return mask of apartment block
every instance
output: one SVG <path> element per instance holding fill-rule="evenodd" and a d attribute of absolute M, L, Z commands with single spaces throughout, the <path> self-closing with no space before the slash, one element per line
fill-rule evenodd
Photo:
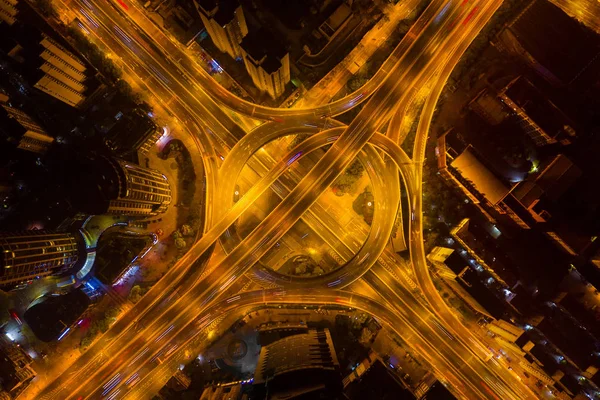
<path fill-rule="evenodd" d="M 289 53 L 273 34 L 262 28 L 246 35 L 241 43 L 244 63 L 248 72 L 254 83 L 260 90 L 268 93 L 271 97 L 275 99 L 285 92 L 285 86 L 290 80 L 290 68 Z"/>
<path fill-rule="evenodd" d="M 16 233 L 0 233 L 0 286 L 7 287 L 17 285 L 41 277 L 64 271 L 74 266 L 79 258 L 79 247 L 77 238 L 72 233 L 64 233 L 33 230 Z"/>
<path fill-rule="evenodd" d="M 0 102 L 0 130 L 7 142 L 19 149 L 25 150 L 35 153 L 42 154 L 46 152 L 52 144 L 54 140 L 43 128 L 28 115 L 24 112 L 5 103 Z"/>
<path fill-rule="evenodd" d="M 165 175 L 155 169 L 145 168 L 124 160 L 99 156 L 91 156 L 80 162 L 79 170 L 72 179 L 74 204 L 80 211 L 95 215 L 108 214 L 138 216 L 142 217 L 155 215 L 165 212 L 171 201 L 171 191 L 169 183 Z"/>
<path fill-rule="evenodd" d="M 17 4 L 18 6 L 18 0 L 0 0 L 0 22 L 4 22 L 10 25 L 14 24 L 16 22 L 16 18 L 18 13 Z"/>
<path fill-rule="evenodd" d="M 248 33 L 248 29 L 242 7 L 237 0 L 194 0 L 197 9 L 208 34 L 217 48 L 221 51 L 228 54 L 234 59 L 242 57 L 242 51 L 240 45 L 243 39 Z"/>

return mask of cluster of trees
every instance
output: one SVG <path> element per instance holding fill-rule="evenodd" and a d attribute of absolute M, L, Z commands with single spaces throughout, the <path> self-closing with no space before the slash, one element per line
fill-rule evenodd
<path fill-rule="evenodd" d="M 128 296 L 128 300 L 135 304 L 143 297 L 143 295 L 147 293 L 150 288 L 151 287 L 147 287 L 143 288 L 138 285 L 134 285 L 136 286 L 133 286 Z"/>
<path fill-rule="evenodd" d="M 371 332 L 368 327 L 367 319 L 364 315 L 360 314 L 356 316 L 358 318 L 351 318 L 351 316 L 339 314 L 335 319 L 335 324 L 332 331 L 333 340 L 336 345 L 337 354 L 340 365 L 343 368 L 354 365 L 368 355 L 368 349 L 371 345 L 376 332 Z"/>
<path fill-rule="evenodd" d="M 58 18 L 59 16 L 58 12 L 57 11 L 51 2 L 51 0 L 35 0 L 35 5 L 40 13 L 41 14 L 45 17 L 50 18 L 50 17 L 54 18 Z"/>
<path fill-rule="evenodd" d="M 293 262 L 294 266 L 290 271 L 290 275 L 297 276 L 307 276 L 321 275 L 325 272 L 323 268 L 319 265 L 311 258 L 307 256 L 300 256 L 295 258 Z"/>
<path fill-rule="evenodd" d="M 142 237 L 118 234 L 108 234 L 100 238 L 98 246 L 96 260 L 96 266 L 98 273 L 98 278 L 106 284 L 111 284 L 114 279 L 131 263 L 135 256 L 139 254 L 149 242 L 148 237 Z"/>
<path fill-rule="evenodd" d="M 111 324 L 115 322 L 120 310 L 118 308 L 112 307 L 105 311 L 103 315 L 99 316 L 92 322 L 85 336 L 81 340 L 80 345 L 80 349 L 84 350 L 91 344 L 99 333 L 105 333 L 109 328 Z"/>
<path fill-rule="evenodd" d="M 429 155 L 423 167 L 423 228 L 428 247 L 439 237 L 449 235 L 449 230 L 467 216 L 468 207 L 468 203 L 466 203 L 464 194 L 457 188 L 449 186 L 439 174 L 438 174 L 435 155 Z"/>
<path fill-rule="evenodd" d="M 367 224 L 371 225 L 374 212 L 374 197 L 369 186 L 364 189 L 364 191 L 360 194 L 359 194 L 353 202 L 352 205 L 353 210 L 359 215 L 363 216 L 364 219 Z M 371 204 L 369 207 L 369 202 Z"/>
<path fill-rule="evenodd" d="M 162 159 L 174 158 L 179 169 L 178 179 L 179 181 L 179 188 L 183 190 L 179 197 L 182 204 L 188 207 L 192 204 L 195 191 L 195 185 L 196 175 L 191 156 L 188 150 L 182 142 L 178 140 L 171 140 L 160 155 Z"/>
<path fill-rule="evenodd" d="M 113 84 L 120 80 L 122 75 L 121 72 L 110 58 L 105 55 L 96 44 L 92 43 L 82 31 L 71 25 L 67 30 L 68 33 L 77 48 L 89 61 L 92 64 L 99 70 L 101 74 Z"/>
<path fill-rule="evenodd" d="M 177 249 L 182 250 L 186 248 L 188 244 L 185 239 L 185 237 L 189 237 L 194 235 L 195 231 L 190 225 L 184 224 L 177 230 L 173 232 L 172 237 L 177 248 Z"/>
<path fill-rule="evenodd" d="M 332 187 L 336 194 L 341 195 L 348 193 L 352 189 L 355 184 L 362 176 L 364 172 L 364 168 L 358 159 L 355 159 L 350 165 L 336 180 L 332 185 Z"/>
<path fill-rule="evenodd" d="M 202 216 L 203 211 L 202 206 L 195 208 L 193 208 L 189 213 L 186 222 L 185 226 L 188 226 L 193 232 L 197 232 L 201 230 Z"/>
<path fill-rule="evenodd" d="M 114 85 L 121 96 L 135 104 L 143 104 L 143 98 L 141 93 L 135 91 L 128 82 L 122 79 L 122 72 L 112 60 L 104 54 L 104 52 L 95 44 L 90 41 L 87 36 L 74 26 L 67 27 L 67 33 L 73 41 L 75 46 L 84 56 L 110 83 Z"/>
<path fill-rule="evenodd" d="M 505 23 L 513 19 L 516 14 L 521 11 L 526 3 L 526 0 L 506 0 L 498 9 L 489 22 L 482 30 L 462 56 L 459 62 L 453 71 L 449 82 L 458 82 L 467 74 L 472 74 L 477 75 L 476 71 L 484 71 L 486 67 L 485 64 L 482 64 L 481 55 L 485 50 L 491 41 L 503 28 Z"/>

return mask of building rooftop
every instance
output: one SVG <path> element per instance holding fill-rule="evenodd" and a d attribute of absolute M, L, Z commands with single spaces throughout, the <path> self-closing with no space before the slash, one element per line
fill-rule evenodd
<path fill-rule="evenodd" d="M 339 365 L 329 330 L 318 331 L 312 330 L 305 334 L 294 335 L 280 340 L 262 348 L 254 378 L 254 383 L 259 384 L 263 383 L 269 379 L 290 372 L 305 369 L 334 370 L 338 368 Z"/>
<path fill-rule="evenodd" d="M 24 319 L 31 328 L 37 338 L 45 342 L 50 342 L 55 340 L 82 315 L 89 305 L 90 300 L 86 294 L 80 289 L 76 289 L 65 295 L 59 296 L 42 297 L 24 313 Z"/>
<path fill-rule="evenodd" d="M 510 192 L 510 188 L 505 185 L 483 164 L 468 147 L 464 152 L 454 159 L 451 166 L 459 171 L 464 178 L 471 181 L 477 190 L 483 194 L 490 203 L 497 204 Z"/>
<path fill-rule="evenodd" d="M 262 27 L 258 30 L 249 32 L 244 38 L 241 43 L 242 49 L 258 64 L 268 73 L 273 73 L 279 70 L 282 66 L 281 59 L 287 54 L 287 50 L 275 36 Z"/>
<path fill-rule="evenodd" d="M 582 171 L 570 160 L 566 156 L 559 154 L 548 163 L 534 180 L 529 180 L 521 182 L 513 191 L 513 195 L 526 207 L 533 206 L 543 195 L 549 200 L 554 201 L 558 200 L 581 175 Z"/>
<path fill-rule="evenodd" d="M 600 46 L 600 37 L 569 16 L 547 0 L 536 0 L 511 24 L 510 29 L 517 37 L 522 46 L 539 62 L 549 70 L 564 83 L 569 83 L 576 79 L 584 70 L 594 68 L 594 59 L 599 62 Z"/>
<path fill-rule="evenodd" d="M 106 138 L 109 142 L 112 150 L 116 152 L 116 154 L 121 155 L 131 152 L 136 152 L 149 139 L 155 134 L 158 128 L 152 119 L 146 115 L 143 111 L 138 109 L 121 116 L 110 130 Z"/>
<path fill-rule="evenodd" d="M 211 17 L 222 26 L 224 26 L 231 22 L 234 18 L 235 11 L 240 5 L 238 0 L 197 0 L 200 7 L 210 14 L 217 7 L 216 13 Z"/>
<path fill-rule="evenodd" d="M 17 344 L 9 341 L 4 338 L 0 338 L 0 377 L 1 389 L 11 393 L 10 398 L 16 398 L 27 386 L 31 380 L 35 377 L 35 373 L 30 367 L 32 360 L 30 356 Z"/>
<path fill-rule="evenodd" d="M 572 124 L 568 117 L 527 79 L 523 77 L 519 77 L 511 82 L 506 90 L 505 95 L 522 109 L 524 110 L 528 117 L 543 129 L 550 137 L 554 138 L 565 131 L 565 126 L 571 126 Z"/>
<path fill-rule="evenodd" d="M 404 386 L 398 377 L 385 367 L 379 359 L 376 359 L 370 367 L 360 378 L 360 380 L 356 380 L 349 385 L 344 392 L 347 398 L 351 400 L 373 399 L 384 400 L 411 400 L 416 398 Z"/>

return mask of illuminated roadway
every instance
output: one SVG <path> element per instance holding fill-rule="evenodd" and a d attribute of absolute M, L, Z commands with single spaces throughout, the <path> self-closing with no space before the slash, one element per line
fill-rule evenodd
<path fill-rule="evenodd" d="M 466 11 L 454 7 L 446 8 L 447 18 L 442 18 L 434 24 L 432 22 L 442 8 L 443 4 L 435 4 L 439 7 L 430 7 L 420 21 L 419 32 L 412 47 L 405 46 L 404 58 L 400 58 L 389 70 L 381 70 L 387 78 L 376 87 L 381 87 L 367 103 L 355 121 L 346 129 L 340 127 L 333 146 L 311 172 L 259 226 L 256 230 L 237 247 L 219 265 L 211 267 L 217 269 L 218 273 L 206 274 L 196 281 L 183 281 L 175 295 L 157 297 L 151 314 L 140 314 L 136 327 L 122 330 L 129 322 L 122 323 L 123 319 L 116 323 L 122 329 L 112 329 L 100 340 L 109 342 L 117 335 L 123 335 L 111 344 L 117 353 L 113 361 L 121 361 L 117 364 L 122 367 L 124 362 L 142 350 L 144 343 L 152 342 L 157 344 L 180 331 L 184 332 L 185 323 L 190 321 L 209 304 L 238 277 L 245 273 L 287 230 L 315 201 L 318 196 L 331 184 L 337 175 L 360 151 L 369 139 L 377 140 L 379 136 L 373 134 L 389 116 L 391 111 L 406 92 L 420 79 L 433 73 L 437 67 L 430 62 L 435 54 L 441 55 L 447 40 L 445 32 L 449 19 L 458 18 L 459 11 L 463 17 Z M 439 336 L 440 328 L 432 330 L 431 326 L 438 321 L 417 326 L 429 340 L 433 341 L 433 349 L 438 344 L 448 347 L 448 359 L 452 360 L 452 367 L 447 366 L 447 362 L 440 363 L 449 371 L 459 371 L 458 366 L 469 368 L 475 363 L 477 369 L 461 375 L 460 381 L 469 382 L 469 386 L 464 386 L 453 377 L 454 373 L 440 372 L 463 394 L 471 398 L 488 396 L 476 387 L 483 382 L 472 382 L 482 375 L 486 380 L 495 379 L 486 372 L 487 367 L 466 348 L 462 347 L 452 338 L 443 339 Z M 185 266 L 192 263 L 214 243 L 222 232 L 235 221 L 241 212 L 252 204 L 260 192 L 266 190 L 278 175 L 274 170 L 239 200 L 194 247 L 177 266 L 170 271 L 179 269 L 179 276 L 185 273 Z M 81 382 L 81 388 L 68 387 L 71 396 L 79 396 L 77 389 L 85 389 L 86 396 L 101 388 L 104 381 L 117 366 L 106 362 L 104 368 L 94 368 L 88 380 Z M 298 121 L 306 121 L 308 115 L 319 115 L 312 111 L 285 110 L 280 114 L 293 125 Z M 383 247 L 371 254 L 359 252 L 350 262 L 360 266 L 374 263 Z M 379 167 L 372 169 L 380 172 L 386 170 L 372 150 L 366 147 L 366 162 L 371 162 Z M 89 365 L 90 357 L 101 355 L 95 346 L 81 358 L 87 357 L 88 361 L 83 361 L 80 366 L 90 372 Z M 381 281 L 397 293 L 405 289 L 393 278 L 390 282 Z M 430 321 L 432 314 L 417 301 L 413 306 L 422 311 L 428 317 L 414 320 Z M 416 299 L 411 293 L 406 293 L 396 299 L 391 298 L 395 303 L 394 308 L 401 309 L 398 305 L 406 298 Z M 376 208 L 376 217 L 378 208 L 384 213 L 395 209 L 396 205 L 386 206 L 376 197 L 379 202 Z M 498 391 L 505 399 L 508 393 L 513 393 L 512 389 L 504 382 Z M 286 170 L 288 162 L 296 155 L 292 153 L 287 158 L 279 162 L 279 169 Z M 359 273 L 360 268 L 344 268 L 344 272 L 360 276 L 364 271 Z M 149 310 L 152 296 L 146 295 L 144 299 L 146 304 L 139 310 Z M 177 328 L 173 328 L 157 342 L 153 342 L 166 330 L 177 323 Z M 354 280 L 354 276 L 347 282 L 337 282 L 330 286 L 344 286 Z M 396 159 L 401 163 L 406 163 L 407 159 L 396 153 Z M 373 246 L 377 247 L 379 237 L 374 233 Z M 377 186 L 392 188 L 385 178 L 381 178 L 387 183 Z M 98 366 L 107 360 L 102 359 L 94 365 Z M 137 361 L 144 362 L 146 357 L 141 356 Z M 363 101 L 368 96 L 364 95 L 358 100 Z M 195 282 L 196 284 L 190 291 L 185 293 Z M 177 273 L 172 273 L 170 278 L 177 277 Z M 111 348 L 107 348 L 106 352 L 111 354 Z M 461 348 L 459 357 L 456 348 Z M 387 147 L 392 147 L 393 143 L 387 143 Z M 311 142 L 307 142 L 302 144 L 308 146 Z M 324 135 L 333 135 L 331 131 Z M 263 112 L 272 113 L 271 109 Z M 515 394 L 514 398 L 523 397 Z M 380 270 L 381 276 L 386 273 Z M 388 228 L 380 230 L 388 232 Z M 279 114 L 273 112 L 279 119 Z M 399 287 L 393 287 L 394 282 Z M 153 290 L 154 294 L 161 293 Z M 323 123 L 321 119 L 316 123 Z M 222 211 L 215 214 L 222 215 Z M 379 316 L 377 312 L 372 313 Z"/>
<path fill-rule="evenodd" d="M 596 0 L 549 0 L 554 4 L 560 8 L 566 13 L 590 28 L 600 34 L 600 2 Z"/>

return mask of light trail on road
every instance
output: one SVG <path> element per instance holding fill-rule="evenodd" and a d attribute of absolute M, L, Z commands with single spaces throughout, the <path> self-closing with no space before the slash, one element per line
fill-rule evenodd
<path fill-rule="evenodd" d="M 113 346 L 120 342 L 121 351 L 116 350 L 111 359 L 137 357 L 144 349 L 140 337 L 154 338 L 164 334 L 157 342 L 171 343 L 173 336 L 184 330 L 183 322 L 191 320 L 222 298 L 221 294 L 252 267 L 269 248 L 312 206 L 338 175 L 362 150 L 366 153 L 365 163 L 378 166 L 367 171 L 383 174 L 374 180 L 382 187 L 391 188 L 398 194 L 397 177 L 388 183 L 389 177 L 399 167 L 409 188 L 415 189 L 416 172 L 408 167 L 414 165 L 393 141 L 375 133 L 389 118 L 399 102 L 407 100 L 418 82 L 425 81 L 439 69 L 442 60 L 447 60 L 457 44 L 468 44 L 491 15 L 473 16 L 476 6 L 460 7 L 451 1 L 434 1 L 417 22 L 406 39 L 396 49 L 368 85 L 369 92 L 349 96 L 342 101 L 311 109 L 271 109 L 244 102 L 229 93 L 196 65 L 185 65 L 191 60 L 167 39 L 148 44 L 149 38 L 166 37 L 151 23 L 143 23 L 145 16 L 136 4 L 128 9 L 138 25 L 132 29 L 130 22 L 123 22 L 122 11 L 116 11 L 108 3 L 85 0 L 86 5 L 93 4 L 97 13 L 92 24 L 97 29 L 105 28 L 109 37 L 119 37 L 111 46 L 122 46 L 124 53 L 148 66 L 148 74 L 153 75 L 172 97 L 183 99 L 183 106 L 194 115 L 199 111 L 221 128 L 218 133 L 226 140 L 243 141 L 244 131 L 234 125 L 213 100 L 240 113 L 266 119 L 283 117 L 290 134 L 300 132 L 302 126 L 331 129 L 320 117 L 334 115 L 364 102 L 364 108 L 349 127 L 339 127 L 331 147 L 307 176 L 303 177 L 276 208 L 250 235 L 234 247 L 229 255 L 202 275 L 180 286 L 187 266 L 193 264 L 227 229 L 279 175 L 274 169 L 227 211 L 225 205 L 231 203 L 231 187 L 236 181 L 218 179 L 219 185 L 228 186 L 218 196 L 226 201 L 212 204 L 213 226 L 176 266 L 179 275 L 173 273 L 162 288 L 180 287 L 178 296 L 170 304 L 165 304 L 162 295 L 148 301 L 139 309 L 144 311 L 135 323 L 148 316 L 141 332 L 133 332 L 127 323 L 118 326 L 124 333 L 114 327 L 101 339 Z M 447 335 L 428 309 L 422 306 L 412 291 L 400 286 L 396 290 L 408 291 L 397 302 L 413 301 L 424 322 L 412 327 L 429 338 L 422 348 L 432 350 L 431 340 L 446 349 L 441 365 L 446 366 L 444 376 L 448 376 L 460 393 L 469 392 L 469 398 L 484 398 L 488 395 L 476 386 L 493 381 L 493 389 L 504 398 L 527 398 L 513 391 L 508 382 L 501 379 L 451 335 Z M 389 231 L 387 225 L 378 222 L 373 239 L 351 258 L 349 271 L 357 277 L 330 281 L 334 286 L 350 284 L 376 262 L 385 245 Z M 102 385 L 105 379 L 100 370 L 78 385 L 89 393 Z M 384 167 L 376 152 L 366 144 L 378 141 L 388 156 L 396 160 L 396 167 Z M 451 22 L 467 15 L 471 28 L 460 34 L 447 28 Z M 376 217 L 389 214 L 393 223 L 397 203 L 388 207 L 377 198 Z M 376 277 L 382 276 L 389 288 L 399 284 L 397 278 L 384 274 L 390 269 L 380 269 Z M 297 152 L 278 162 L 284 170 L 304 155 Z M 107 366 L 109 379 L 122 366 L 123 361 Z M 354 258 L 368 265 L 363 272 L 351 263 Z M 124 388 L 116 389 L 122 382 L 111 389 L 119 398 L 127 392 Z M 88 351 L 80 364 L 83 368 L 94 352 Z M 470 372 L 458 378 L 455 372 L 467 367 Z M 166 51 L 183 56 L 174 63 Z M 59 380 L 47 390 L 56 395 L 55 388 L 63 383 Z M 180 321 L 178 328 L 167 331 L 174 321 Z M 229 159 L 241 161 L 228 155 L 223 164 L 224 172 Z M 134 363 L 145 362 L 145 352 Z M 190 82 L 199 90 L 189 91 Z M 67 397 L 79 396 L 74 389 Z M 451 35 L 457 36 L 453 44 L 449 44 Z M 225 116 L 226 126 L 217 116 Z M 229 296 L 230 304 L 238 302 Z M 130 350 L 131 356 L 120 356 Z M 284 129 L 276 130 L 280 137 Z M 172 90 L 177 84 L 181 89 Z"/>

